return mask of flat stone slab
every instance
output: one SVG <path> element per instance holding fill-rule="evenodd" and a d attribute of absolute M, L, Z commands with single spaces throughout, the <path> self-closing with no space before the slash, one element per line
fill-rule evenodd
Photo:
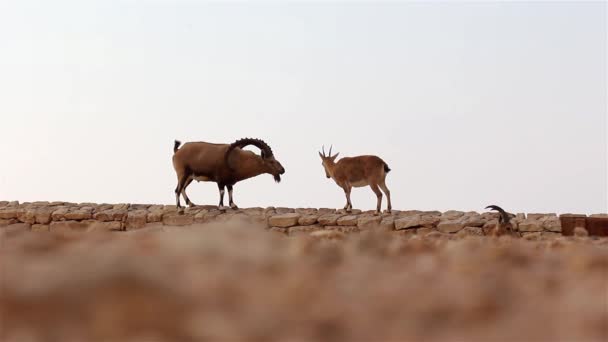
<path fill-rule="evenodd" d="M 298 221 L 301 216 L 300 214 L 294 213 L 285 213 L 287 214 L 282 214 L 271 216 L 268 220 L 268 225 L 270 226 L 277 227 L 281 227 L 285 228 L 294 226 L 298 224 Z"/>

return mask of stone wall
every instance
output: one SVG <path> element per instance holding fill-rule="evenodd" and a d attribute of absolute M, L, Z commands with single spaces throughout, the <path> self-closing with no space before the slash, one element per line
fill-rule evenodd
<path fill-rule="evenodd" d="M 2 201 L 0 205 L 0 227 L 16 230 L 47 231 L 92 231 L 99 230 L 126 231 L 165 226 L 191 226 L 197 224 L 237 220 L 264 225 L 270 230 L 290 235 L 311 233 L 321 231 L 347 233 L 368 230 L 378 230 L 393 231 L 400 234 L 441 234 L 482 235 L 489 232 L 497 223 L 498 214 L 491 212 L 480 213 L 474 212 L 449 211 L 445 212 L 408 210 L 404 211 L 395 210 L 390 214 L 374 215 L 373 211 L 354 210 L 350 213 L 340 210 L 321 208 L 251 208 L 221 211 L 214 206 L 199 206 L 195 208 L 188 208 L 181 214 L 174 205 L 71 203 L 63 202 L 37 202 L 25 203 Z M 523 234 L 532 237 L 562 234 L 562 225 L 559 217 L 555 214 L 518 214 L 514 220 Z"/>

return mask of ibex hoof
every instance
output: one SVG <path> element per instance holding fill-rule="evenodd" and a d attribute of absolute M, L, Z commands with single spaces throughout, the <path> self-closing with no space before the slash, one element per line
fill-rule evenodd
<path fill-rule="evenodd" d="M 195 207 L 197 206 L 193 203 L 191 202 L 187 204 L 189 205 L 188 206 L 191 208 Z"/>
<path fill-rule="evenodd" d="M 225 212 L 228 208 L 229 210 L 229 207 L 223 206 L 218 206 L 218 210 Z"/>
<path fill-rule="evenodd" d="M 237 205 L 233 204 L 234 205 L 230 205 L 230 208 L 234 210 L 238 210 L 239 209 Z"/>

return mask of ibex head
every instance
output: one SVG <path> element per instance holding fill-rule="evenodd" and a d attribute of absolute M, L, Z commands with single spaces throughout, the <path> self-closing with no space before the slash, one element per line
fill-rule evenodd
<path fill-rule="evenodd" d="M 225 155 L 226 162 L 230 169 L 233 169 L 233 166 L 228 162 L 228 158 L 232 150 L 236 148 L 242 148 L 249 145 L 253 145 L 259 148 L 261 151 L 260 157 L 261 157 L 263 164 L 264 170 L 263 172 L 271 174 L 274 178 L 276 182 L 281 182 L 281 175 L 285 173 L 285 169 L 284 168 L 279 161 L 275 159 L 273 152 L 269 145 L 262 140 L 258 139 L 248 138 L 237 140 L 237 141 L 230 145 Z"/>
<path fill-rule="evenodd" d="M 324 150 L 324 146 L 322 146 L 322 152 L 323 153 L 319 152 L 319 156 L 320 156 L 322 160 L 322 164 L 325 170 L 327 178 L 331 178 L 330 172 L 329 171 L 331 168 L 335 163 L 335 159 L 338 157 L 339 153 L 334 154 L 332 157 L 331 152 L 333 145 L 330 147 L 328 155 L 326 155 Z"/>

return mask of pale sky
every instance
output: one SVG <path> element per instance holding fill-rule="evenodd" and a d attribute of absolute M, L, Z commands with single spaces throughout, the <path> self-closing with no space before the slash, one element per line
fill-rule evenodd
<path fill-rule="evenodd" d="M 268 174 L 235 185 L 235 202 L 240 206 L 341 207 L 346 203 L 342 189 L 326 178 L 317 152 L 324 143 L 345 156 L 377 153 L 393 170 L 387 178 L 395 209 L 480 210 L 492 203 L 514 212 L 607 212 L 607 3 L 453 2 L 449 3 L 375 2 L 281 2 L 125 1 L 53 1 L 7 0 L 0 2 L 0 115 L 3 129 L 0 135 L 0 200 L 153 203 L 174 204 L 175 175 L 171 161 L 173 140 L 229 143 L 241 137 L 260 137 L 269 143 L 287 171 L 278 186 Z M 218 192 L 215 183 L 193 183 L 187 191 L 196 204 L 218 204 Z M 375 197 L 370 188 L 358 188 L 352 193 L 353 207 L 366 210 L 375 208 Z"/>

